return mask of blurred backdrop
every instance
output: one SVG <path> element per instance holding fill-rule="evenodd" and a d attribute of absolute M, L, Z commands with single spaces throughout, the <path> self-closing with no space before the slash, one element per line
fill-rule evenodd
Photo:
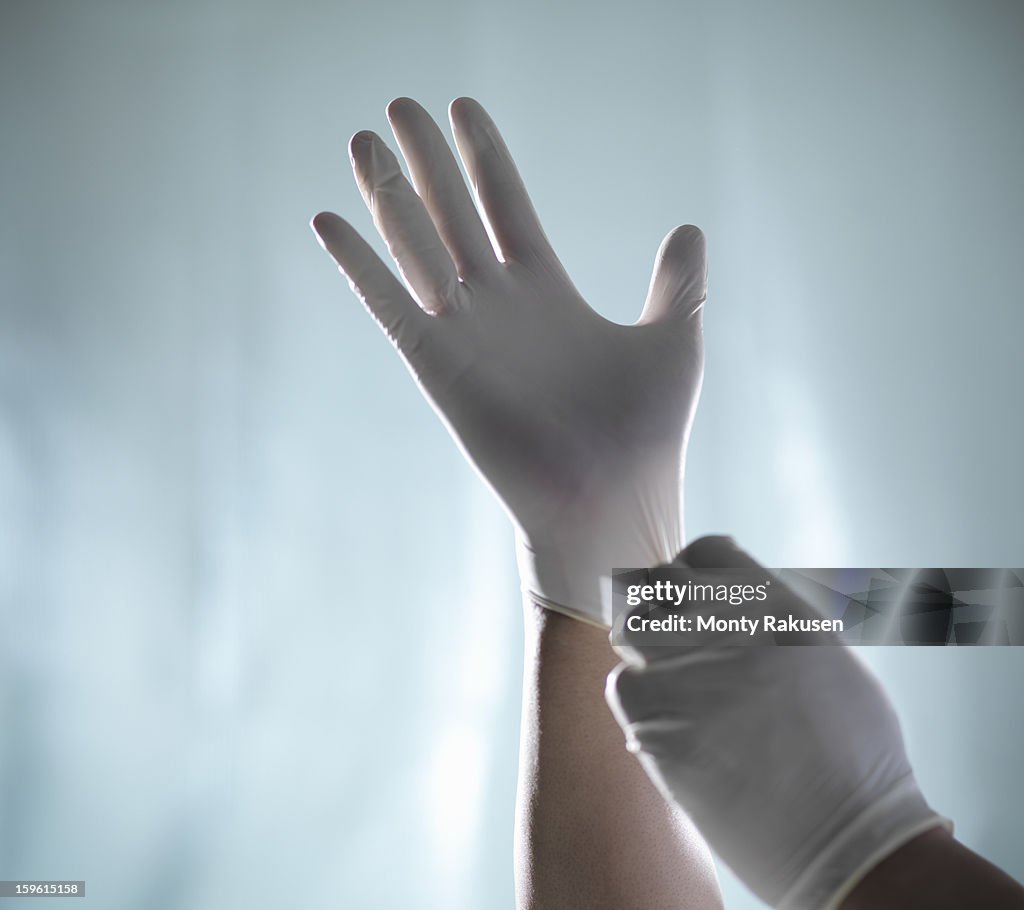
<path fill-rule="evenodd" d="M 639 312 L 657 244 L 672 226 L 693 221 L 708 233 L 711 260 L 706 383 L 688 465 L 688 534 L 731 531 L 767 565 L 1024 566 L 1021 400 L 1024 263 L 1024 9 L 1015 2 L 565 2 L 469 0 L 434 2 L 3 0 L 0 18 L 0 878 L 86 878 L 89 906 L 107 908 L 504 908 L 512 905 L 511 854 L 521 655 L 521 620 L 510 528 L 309 231 L 309 217 L 329 207 L 374 234 L 348 170 L 346 139 L 361 127 L 388 135 L 383 106 L 395 95 L 414 95 L 447 126 L 446 104 L 461 93 L 480 98 L 505 132 L 553 242 L 584 295 L 607 317 L 631 322 Z M 924 790 L 969 845 L 1024 877 L 1022 650 L 895 649 L 870 653 L 898 705 Z M 729 907 L 758 906 L 723 872 Z"/>

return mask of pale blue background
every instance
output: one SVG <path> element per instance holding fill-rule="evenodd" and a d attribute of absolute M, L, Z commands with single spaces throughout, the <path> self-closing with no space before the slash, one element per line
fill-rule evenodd
<path fill-rule="evenodd" d="M 509 527 L 306 227 L 316 210 L 331 207 L 370 229 L 347 168 L 346 139 L 360 127 L 386 133 L 385 102 L 410 93 L 440 117 L 457 94 L 480 97 L 504 129 L 554 243 L 581 289 L 606 316 L 630 322 L 638 313 L 659 239 L 676 224 L 694 221 L 708 232 L 711 260 L 707 381 L 689 460 L 688 533 L 730 530 L 768 565 L 1024 565 L 1021 403 L 1024 263 L 1024 14 L 1019 3 L 499 2 L 151 2 L 4 0 L 0 11 L 0 878 L 86 878 L 93 908 L 502 908 L 511 906 L 511 839 L 522 630 Z M 1024 651 L 891 650 L 874 656 L 901 714 L 924 789 L 970 844 L 1024 877 L 1021 703 Z M 756 906 L 726 874 L 729 906 Z"/>

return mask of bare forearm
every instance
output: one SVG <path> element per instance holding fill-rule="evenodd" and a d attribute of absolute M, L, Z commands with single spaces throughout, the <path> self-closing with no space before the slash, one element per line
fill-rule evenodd
<path fill-rule="evenodd" d="M 895 852 L 869 873 L 841 905 L 841 910 L 929 910 L 958 910 L 965 907 L 1024 908 L 1024 888 L 999 869 L 962 845 L 943 829 L 934 829 L 919 836 Z"/>
<path fill-rule="evenodd" d="M 617 661 L 602 630 L 528 604 L 526 608 L 527 639 L 516 839 L 517 902 L 521 910 L 575 909 L 654 910 L 661 908 L 721 908 L 721 900 L 709 851 L 689 821 L 661 797 L 635 758 L 625 750 L 622 734 L 603 698 L 606 675 Z"/>

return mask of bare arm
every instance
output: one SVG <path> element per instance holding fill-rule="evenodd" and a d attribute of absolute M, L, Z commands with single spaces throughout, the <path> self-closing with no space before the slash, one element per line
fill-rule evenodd
<path fill-rule="evenodd" d="M 624 749 L 622 733 L 604 701 L 605 678 L 616 662 L 605 631 L 526 603 L 527 636 L 516 840 L 517 906 L 523 910 L 604 910 L 639 910 L 721 908 L 722 904 L 710 853 L 690 821 L 660 795 L 635 758 Z"/>
<path fill-rule="evenodd" d="M 841 905 L 841 910 L 940 910 L 959 910 L 966 907 L 1004 908 L 1024 908 L 1024 888 L 1005 873 L 955 840 L 945 829 L 933 829 L 912 840 L 883 861 L 868 874 Z"/>

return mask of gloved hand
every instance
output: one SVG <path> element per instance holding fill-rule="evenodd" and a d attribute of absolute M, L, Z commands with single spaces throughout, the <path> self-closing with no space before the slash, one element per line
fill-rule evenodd
<path fill-rule="evenodd" d="M 627 659 L 609 675 L 606 697 L 626 735 L 628 748 L 637 754 L 656 786 L 688 813 L 713 849 L 757 895 L 771 906 L 801 910 L 837 907 L 869 869 L 917 834 L 948 821 L 935 814 L 921 795 L 906 755 L 897 718 L 879 683 L 857 657 L 828 633 L 821 633 L 821 644 L 786 646 L 740 644 L 728 633 L 706 645 L 671 648 L 640 639 L 625 628 L 619 652 Z M 711 537 L 696 541 L 680 554 L 675 564 L 708 571 L 695 574 L 694 583 L 716 583 L 714 569 L 757 569 L 760 565 L 727 538 Z M 772 582 L 772 613 L 810 619 L 820 614 L 776 580 Z"/>
<path fill-rule="evenodd" d="M 503 503 L 516 527 L 518 563 L 524 588 L 539 604 L 608 626 L 598 582 L 616 566 L 646 566 L 670 560 L 682 545 L 681 481 L 684 453 L 703 374 L 701 315 L 706 292 L 705 240 L 699 229 L 687 225 L 671 232 L 660 247 L 643 314 L 632 327 L 609 322 L 590 308 L 573 285 L 546 238 L 509 153 L 492 120 L 475 100 L 461 97 L 449 107 L 457 147 L 477 196 L 475 206 L 441 130 L 416 102 L 402 97 L 388 105 L 388 116 L 411 173 L 415 192 L 386 144 L 372 132 L 359 132 L 351 139 L 350 152 L 356 179 L 376 224 L 408 285 L 408 291 L 349 224 L 326 211 L 313 218 L 313 230 L 396 347 L 422 390 L 467 457 Z M 480 217 L 485 216 L 502 258 L 497 257 Z"/>

